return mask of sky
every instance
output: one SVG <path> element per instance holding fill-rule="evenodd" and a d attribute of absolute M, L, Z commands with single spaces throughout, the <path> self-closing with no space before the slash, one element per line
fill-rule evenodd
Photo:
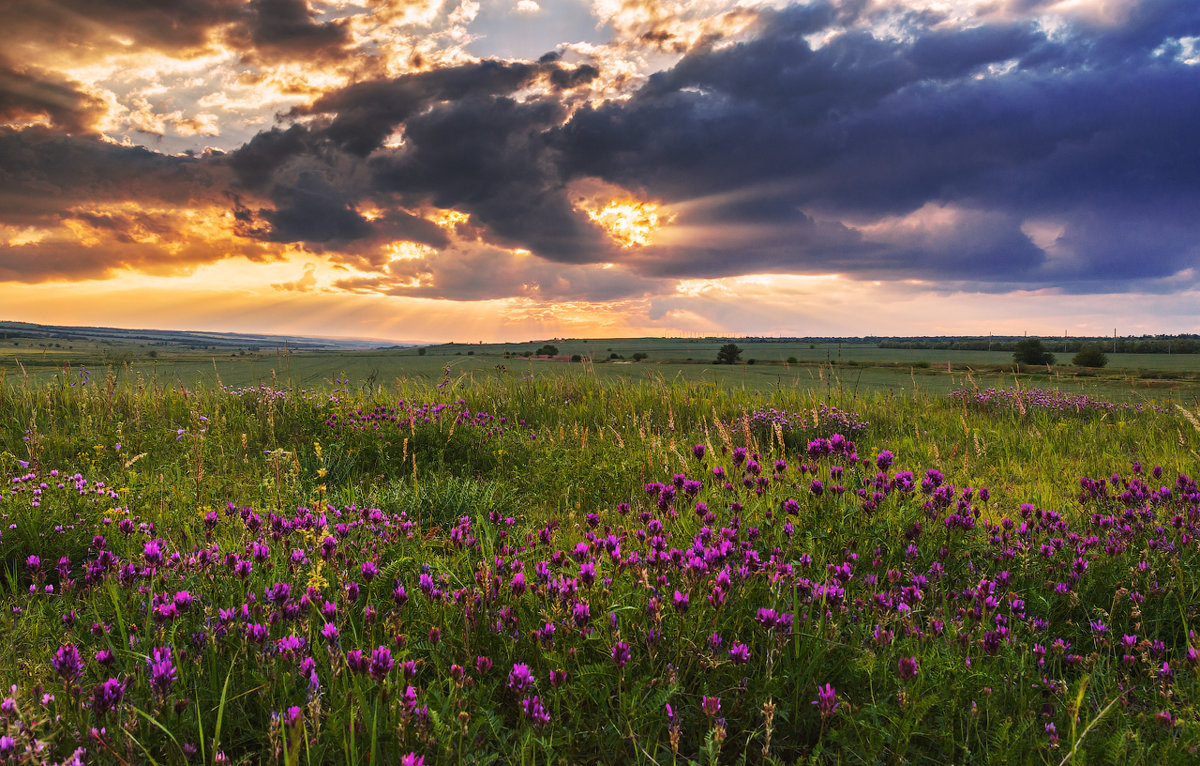
<path fill-rule="evenodd" d="M 705 0 L 28 0 L 0 8 L 0 319 L 46 323 L 260 332 L 457 342 L 660 335 L 1096 335 L 1199 332 L 1200 324 L 1200 4 L 1192 0 L 821 0 L 805 3 Z"/>

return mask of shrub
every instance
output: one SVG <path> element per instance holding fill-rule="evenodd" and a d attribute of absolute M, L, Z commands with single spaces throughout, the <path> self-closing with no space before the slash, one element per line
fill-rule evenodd
<path fill-rule="evenodd" d="M 1108 360 L 1107 356 L 1099 346 L 1095 344 L 1087 344 L 1072 358 L 1072 364 L 1076 366 L 1094 368 L 1102 368 L 1106 366 Z"/>
<path fill-rule="evenodd" d="M 716 364 L 736 364 L 743 350 L 734 343 L 729 343 L 722 346 L 717 354 Z"/>
<path fill-rule="evenodd" d="M 1013 356 L 1013 361 L 1018 364 L 1033 365 L 1051 365 L 1055 363 L 1055 356 L 1045 349 L 1040 339 L 1034 338 L 1027 338 L 1017 342 Z"/>

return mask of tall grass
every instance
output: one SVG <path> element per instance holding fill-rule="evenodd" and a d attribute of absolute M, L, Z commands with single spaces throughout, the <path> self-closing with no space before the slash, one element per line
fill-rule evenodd
<path fill-rule="evenodd" d="M 8 476 L 0 505 L 0 626 L 12 650 L 0 655 L 0 755 L 24 762 L 291 763 L 498 762 L 1060 762 L 1065 759 L 1187 763 L 1200 741 L 1196 712 L 1197 467 L 1200 431 L 1179 411 L 1108 412 L 986 408 L 943 396 L 864 394 L 847 387 L 762 394 L 675 381 L 602 382 L 586 375 L 525 381 L 447 376 L 322 391 L 191 389 L 112 377 L 76 385 L 0 387 L 0 466 Z M 869 424 L 844 441 L 825 430 L 830 406 Z M 779 426 L 758 426 L 751 414 L 768 406 L 788 415 Z"/>

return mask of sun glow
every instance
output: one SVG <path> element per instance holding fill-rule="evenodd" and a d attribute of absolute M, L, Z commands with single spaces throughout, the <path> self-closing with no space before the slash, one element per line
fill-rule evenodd
<path fill-rule="evenodd" d="M 607 205 L 600 209 L 585 209 L 589 219 L 601 226 L 615 242 L 624 248 L 649 245 L 655 232 L 663 225 L 670 222 L 670 217 L 660 213 L 660 206 L 652 202 L 643 202 L 633 199 L 610 200 Z"/>

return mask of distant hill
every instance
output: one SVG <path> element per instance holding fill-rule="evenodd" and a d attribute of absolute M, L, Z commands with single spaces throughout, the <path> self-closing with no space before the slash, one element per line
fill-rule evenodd
<path fill-rule="evenodd" d="M 414 342 L 398 343 L 392 341 L 261 334 L 139 329 L 80 326 L 55 326 L 13 321 L 0 321 L 0 340 L 27 339 L 51 339 L 57 341 L 134 343 L 150 343 L 182 348 L 234 349 L 271 349 L 285 345 L 293 351 L 314 350 L 361 350 L 383 348 L 400 348 L 418 344 Z"/>

